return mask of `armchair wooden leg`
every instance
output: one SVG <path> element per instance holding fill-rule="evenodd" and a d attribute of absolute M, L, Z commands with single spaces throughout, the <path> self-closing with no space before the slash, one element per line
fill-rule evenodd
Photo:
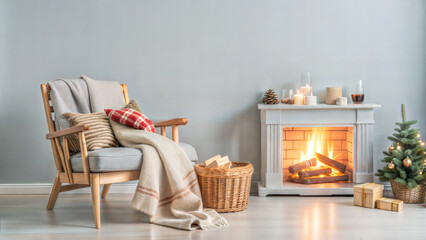
<path fill-rule="evenodd" d="M 56 176 L 52 189 L 48 202 L 46 207 L 48 211 L 54 208 L 61 186 L 60 178 L 59 177 L 59 172 Z"/>
<path fill-rule="evenodd" d="M 103 199 L 107 199 L 106 198 L 111 186 L 111 184 L 105 184 L 103 187 L 101 198 Z"/>
<path fill-rule="evenodd" d="M 96 228 L 99 229 L 101 228 L 100 208 L 100 183 L 99 174 L 90 174 L 90 180 L 91 187 L 92 201 L 94 216 Z"/>

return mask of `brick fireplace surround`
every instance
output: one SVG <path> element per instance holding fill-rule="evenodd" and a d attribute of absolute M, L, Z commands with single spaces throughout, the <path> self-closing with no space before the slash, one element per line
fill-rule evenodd
<path fill-rule="evenodd" d="M 282 195 L 353 195 L 353 184 L 373 181 L 373 126 L 374 122 L 373 115 L 373 109 L 381 106 L 374 104 L 350 104 L 346 106 L 319 104 L 315 106 L 275 104 L 271 105 L 259 104 L 258 108 L 261 112 L 261 181 L 259 185 L 259 196 L 265 196 L 273 194 Z M 320 131 L 324 139 L 333 144 L 333 155 L 336 160 L 347 165 L 346 172 L 349 176 L 349 182 L 329 183 L 307 185 L 286 181 L 289 175 L 288 170 L 289 166 L 299 161 L 301 150 L 306 149 L 307 143 L 313 130 Z"/>

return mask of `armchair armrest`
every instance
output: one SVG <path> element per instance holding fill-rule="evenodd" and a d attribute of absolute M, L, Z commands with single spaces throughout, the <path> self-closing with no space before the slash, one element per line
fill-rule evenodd
<path fill-rule="evenodd" d="M 175 118 L 177 119 L 173 119 L 159 122 L 154 123 L 155 128 L 156 127 L 160 127 L 161 129 L 161 135 L 165 137 L 166 135 L 166 127 L 172 126 L 172 140 L 176 142 L 177 144 L 179 141 L 178 125 L 186 125 L 188 121 L 188 119 L 186 118 Z"/>
<path fill-rule="evenodd" d="M 68 181 L 71 183 L 74 183 L 73 174 L 72 169 L 71 171 L 70 157 L 68 146 L 68 142 L 67 138 L 63 138 L 63 143 L 61 147 L 59 136 L 60 137 L 72 134 L 77 133 L 79 139 L 81 156 L 83 167 L 84 180 L 84 184 L 90 184 L 90 168 L 88 160 L 88 156 L 86 142 L 84 134 L 84 131 L 88 130 L 90 126 L 84 125 L 76 126 L 60 130 L 46 134 L 46 139 L 50 139 L 52 142 L 52 146 L 54 146 L 54 151 L 57 156 L 60 160 L 65 173 L 67 174 Z"/>
<path fill-rule="evenodd" d="M 82 132 L 89 129 L 89 126 L 85 125 L 80 125 L 76 126 L 60 130 L 50 133 L 46 134 L 46 139 L 51 139 L 59 137 L 61 137 L 75 133 Z"/>
<path fill-rule="evenodd" d="M 177 125 L 186 125 L 188 121 L 188 119 L 186 118 L 175 118 L 177 119 L 172 119 L 164 121 L 158 122 L 154 122 L 154 126 L 157 127 L 163 127 Z"/>

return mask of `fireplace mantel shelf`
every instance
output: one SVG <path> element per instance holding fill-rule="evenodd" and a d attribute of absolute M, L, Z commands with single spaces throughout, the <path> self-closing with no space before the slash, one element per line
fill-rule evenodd
<path fill-rule="evenodd" d="M 340 109 L 344 110 L 351 109 L 367 109 L 380 108 L 381 106 L 382 105 L 374 104 L 349 104 L 345 106 L 331 105 L 326 104 L 308 105 L 302 105 L 280 104 L 258 104 L 258 109 L 265 110 L 305 110 L 316 109 L 320 110 L 325 109 L 323 110 L 330 109 Z"/>

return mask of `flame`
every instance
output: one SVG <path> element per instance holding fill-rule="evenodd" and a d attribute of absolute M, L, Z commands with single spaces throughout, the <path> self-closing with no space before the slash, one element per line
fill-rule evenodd
<path fill-rule="evenodd" d="M 327 156 L 331 159 L 333 159 L 333 142 L 328 140 L 327 137 L 328 131 L 323 127 L 316 127 L 312 129 L 312 133 L 308 136 L 307 147 L 305 151 L 301 151 L 301 156 L 299 162 L 301 162 L 309 159 L 316 158 L 314 153 L 319 153 L 323 155 Z M 301 171 L 310 170 L 324 168 L 328 168 L 330 167 L 319 161 L 318 160 L 316 165 L 307 169 Z M 332 168 L 332 173 L 328 176 L 337 176 L 342 174 L 336 169 Z M 325 175 L 321 175 L 318 177 L 325 177 Z"/>
<path fill-rule="evenodd" d="M 332 141 L 327 141 L 326 135 L 327 133 L 324 128 L 318 127 L 320 128 L 311 128 L 313 129 L 312 134 L 308 135 L 308 139 L 306 151 L 301 151 L 301 156 L 300 161 L 303 161 L 309 159 L 315 158 L 315 154 L 316 152 L 324 155 L 329 157 L 329 158 L 333 159 L 333 145 Z M 326 143 L 326 145 L 323 144 Z"/>

